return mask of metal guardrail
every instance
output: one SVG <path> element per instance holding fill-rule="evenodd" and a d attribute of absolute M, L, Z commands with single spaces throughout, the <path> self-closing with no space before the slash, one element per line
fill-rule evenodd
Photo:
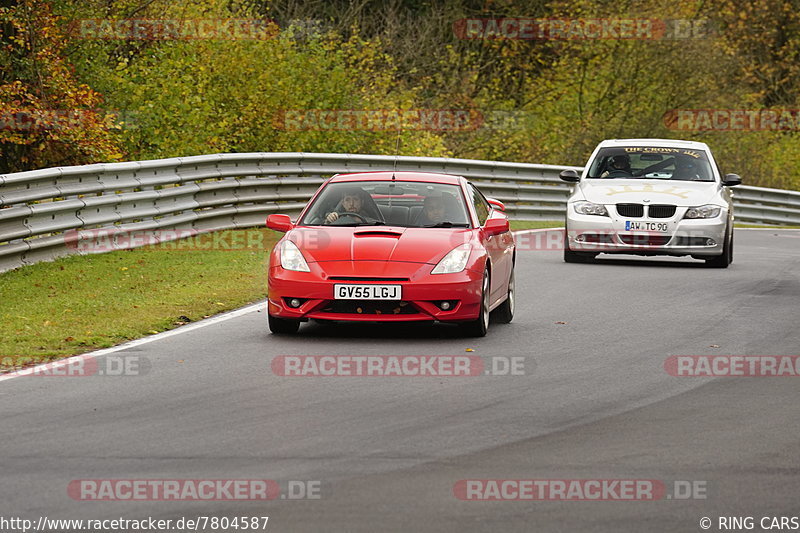
<path fill-rule="evenodd" d="M 568 167 L 580 171 L 580 167 L 442 158 L 308 153 L 247 153 L 208 155 L 147 161 L 103 164 L 45 169 L 0 176 L 0 272 L 16 267 L 79 252 L 69 243 L 76 230 L 107 229 L 120 233 L 175 229 L 205 231 L 263 226 L 265 217 L 272 212 L 298 213 L 326 177 L 337 173 L 385 170 L 443 172 L 468 177 L 487 194 L 504 202 L 511 217 L 523 219 L 557 219 L 562 217 L 571 186 L 558 179 L 558 173 Z M 800 224 L 800 192 L 740 186 L 735 189 L 736 216 L 739 221 L 766 224 Z"/>

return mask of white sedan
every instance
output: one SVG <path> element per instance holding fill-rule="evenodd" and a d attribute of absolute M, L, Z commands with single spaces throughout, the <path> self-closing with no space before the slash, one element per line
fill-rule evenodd
<path fill-rule="evenodd" d="M 565 262 L 589 262 L 600 253 L 684 256 L 705 260 L 707 266 L 726 268 L 733 260 L 733 211 L 732 196 L 728 187 L 740 184 L 742 179 L 736 174 L 722 175 L 708 145 L 698 142 L 655 139 L 604 140 L 595 149 L 581 175 L 575 170 L 563 170 L 560 175 L 562 180 L 576 184 L 567 205 L 564 257 Z"/>

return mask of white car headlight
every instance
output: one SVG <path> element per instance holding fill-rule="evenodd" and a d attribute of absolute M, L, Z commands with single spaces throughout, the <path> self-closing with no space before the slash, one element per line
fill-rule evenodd
<path fill-rule="evenodd" d="M 287 270 L 302 272 L 310 272 L 310 269 L 307 263 L 299 249 L 294 243 L 285 239 L 281 245 L 280 254 L 280 261 L 283 268 Z"/>
<path fill-rule="evenodd" d="M 605 207 L 601 204 L 597 204 L 585 201 L 578 201 L 573 204 L 574 210 L 579 214 L 587 215 L 608 216 L 608 213 Z"/>
<path fill-rule="evenodd" d="M 689 219 L 700 219 L 713 218 L 719 215 L 721 210 L 720 207 L 713 205 L 704 205 L 697 207 L 691 207 L 685 212 L 684 218 Z"/>
<path fill-rule="evenodd" d="M 431 273 L 434 274 L 444 274 L 461 272 L 465 269 L 470 255 L 471 249 L 469 245 L 459 245 L 442 258 L 442 259 L 434 268 Z"/>

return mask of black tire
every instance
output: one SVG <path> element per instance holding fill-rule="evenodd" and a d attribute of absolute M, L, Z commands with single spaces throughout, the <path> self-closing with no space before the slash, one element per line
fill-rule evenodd
<path fill-rule="evenodd" d="M 499 323 L 509 323 L 513 320 L 515 303 L 514 298 L 515 282 L 514 269 L 513 264 L 509 280 L 507 299 L 499 306 L 494 311 L 496 321 Z"/>
<path fill-rule="evenodd" d="M 712 268 L 727 268 L 733 261 L 733 236 L 730 224 L 727 227 L 723 249 L 723 253 L 721 255 L 705 260 L 705 266 Z"/>
<path fill-rule="evenodd" d="M 299 330 L 300 320 L 284 319 L 268 315 L 268 320 L 270 331 L 274 334 L 294 334 Z"/>
<path fill-rule="evenodd" d="M 464 335 L 471 337 L 483 337 L 487 334 L 490 317 L 489 307 L 490 287 L 490 278 L 488 269 L 484 271 L 482 284 L 481 307 L 478 318 L 472 321 L 459 324 Z"/>
<path fill-rule="evenodd" d="M 563 257 L 565 262 L 570 263 L 592 263 L 598 253 L 586 252 L 576 252 L 569 249 L 568 234 L 565 229 L 563 244 Z"/>

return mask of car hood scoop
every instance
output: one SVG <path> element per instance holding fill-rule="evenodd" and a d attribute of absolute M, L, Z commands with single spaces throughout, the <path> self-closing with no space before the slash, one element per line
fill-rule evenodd
<path fill-rule="evenodd" d="M 387 230 L 362 230 L 354 232 L 354 237 L 381 237 L 400 238 L 403 234 L 402 232 Z"/>

